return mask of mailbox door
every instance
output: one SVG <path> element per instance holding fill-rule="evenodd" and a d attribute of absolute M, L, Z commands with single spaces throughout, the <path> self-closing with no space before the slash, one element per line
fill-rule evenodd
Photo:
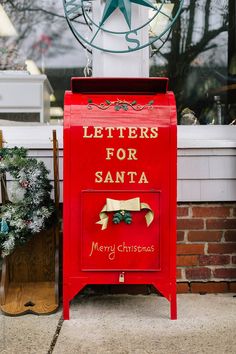
<path fill-rule="evenodd" d="M 155 271 L 159 270 L 160 264 L 160 227 L 159 222 L 160 196 L 160 192 L 149 192 L 135 191 L 131 192 L 109 191 L 84 191 L 82 194 L 82 222 L 81 257 L 81 271 Z M 122 219 L 118 225 L 113 222 L 114 216 L 116 212 L 107 212 L 108 222 L 106 230 L 102 230 L 101 225 L 96 223 L 99 219 L 99 213 L 103 208 L 107 198 L 116 198 L 113 200 L 131 200 L 138 197 L 149 206 L 152 210 L 145 209 L 129 212 L 132 219 L 131 224 L 127 224 Z M 147 226 L 146 217 L 149 213 L 153 213 L 154 219 L 150 226 Z"/>

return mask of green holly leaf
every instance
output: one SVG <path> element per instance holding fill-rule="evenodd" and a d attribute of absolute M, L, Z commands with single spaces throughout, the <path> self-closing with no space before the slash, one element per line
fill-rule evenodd
<path fill-rule="evenodd" d="M 126 111 L 128 110 L 128 106 L 125 104 L 121 106 L 123 107 L 122 108 Z"/>
<path fill-rule="evenodd" d="M 121 107 L 118 105 L 117 105 L 114 107 L 115 111 L 119 111 Z"/>
<path fill-rule="evenodd" d="M 92 99 L 88 99 L 88 103 L 92 103 Z"/>
<path fill-rule="evenodd" d="M 107 100 L 104 101 L 109 105 L 111 104 L 111 101 Z"/>
<path fill-rule="evenodd" d="M 132 106 L 137 104 L 137 102 L 135 100 L 131 102 L 131 104 Z"/>
<path fill-rule="evenodd" d="M 152 105 L 154 104 L 154 100 L 152 100 L 147 104 Z"/>

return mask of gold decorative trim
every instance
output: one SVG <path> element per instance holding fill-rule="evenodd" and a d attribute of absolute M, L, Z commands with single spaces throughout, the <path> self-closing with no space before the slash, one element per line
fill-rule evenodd
<path fill-rule="evenodd" d="M 93 103 L 91 99 L 90 100 L 89 98 L 87 107 L 90 111 L 91 110 L 95 107 L 102 110 L 107 110 L 113 106 L 115 111 L 125 110 L 123 111 L 128 111 L 129 108 L 131 108 L 135 111 L 142 111 L 143 109 L 147 109 L 151 110 L 155 107 L 153 107 L 154 101 L 152 100 L 147 103 L 148 104 L 143 105 L 137 104 L 137 102 L 136 101 L 132 101 L 122 100 L 118 99 L 114 101 L 106 100 L 103 102 L 99 104 Z"/>

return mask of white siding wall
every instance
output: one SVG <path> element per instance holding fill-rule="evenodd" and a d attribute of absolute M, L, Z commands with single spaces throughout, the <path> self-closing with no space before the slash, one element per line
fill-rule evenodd
<path fill-rule="evenodd" d="M 63 127 L 58 125 L 56 126 L 32 124 L 29 126 L 25 125 L 9 126 L 0 126 L 0 130 L 2 130 L 3 134 L 4 143 L 4 147 L 12 147 L 16 146 L 20 147 L 24 147 L 28 149 L 28 154 L 30 157 L 34 157 L 43 161 L 50 172 L 49 177 L 52 182 L 53 180 L 53 172 L 52 133 L 54 129 L 57 131 L 57 136 L 59 144 L 59 168 L 60 190 L 60 200 L 62 203 L 62 192 L 63 184 L 62 186 L 63 174 Z M 7 176 L 9 188 L 11 183 L 9 176 Z M 53 191 L 52 196 L 53 198 Z"/>
<path fill-rule="evenodd" d="M 236 126 L 208 126 L 186 127 L 178 126 L 178 201 L 208 201 L 236 201 Z M 11 147 L 16 146 L 23 146 L 29 149 L 29 155 L 43 160 L 50 171 L 53 169 L 52 158 L 52 130 L 56 129 L 59 142 L 59 173 L 61 189 L 60 198 L 62 202 L 63 161 L 63 126 L 37 125 L 30 126 L 2 126 L 4 140 L 6 141 L 5 146 Z M 52 171 L 49 178 L 53 179 Z"/>
<path fill-rule="evenodd" d="M 236 201 L 236 126 L 178 126 L 178 201 L 229 201 Z"/>

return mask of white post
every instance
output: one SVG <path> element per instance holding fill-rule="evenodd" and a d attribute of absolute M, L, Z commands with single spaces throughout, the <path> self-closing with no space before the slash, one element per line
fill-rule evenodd
<path fill-rule="evenodd" d="M 108 53 L 93 48 L 93 77 L 149 77 L 149 48 L 148 46 L 143 49 L 127 53 L 117 54 L 119 53 Z M 109 33 L 105 33 L 101 29 L 97 35 L 96 41 L 103 47 L 113 50 L 123 50 L 137 46 L 137 40 L 142 44 L 148 42 L 148 30 L 146 26 L 145 28 L 137 32 L 137 34 L 133 33 L 129 34 L 128 39 L 123 35 L 115 36 Z M 104 25 L 105 28 L 112 31 L 128 31 L 128 26 L 123 15 L 119 9 L 116 9 L 112 15 L 107 19 Z M 132 3 L 131 5 L 132 9 L 132 28 L 136 28 L 148 20 L 148 10 L 146 7 L 137 5 Z M 93 16 L 95 23 L 99 23 L 103 9 L 103 6 L 100 1 L 94 1 L 93 6 Z M 96 33 L 97 28 L 94 28 L 94 33 Z"/>

